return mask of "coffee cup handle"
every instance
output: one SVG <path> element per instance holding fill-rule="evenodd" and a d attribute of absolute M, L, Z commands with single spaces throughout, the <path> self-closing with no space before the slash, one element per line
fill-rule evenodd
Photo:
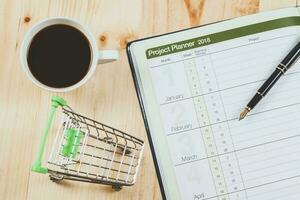
<path fill-rule="evenodd" d="M 119 55 L 118 51 L 114 50 L 100 50 L 102 51 L 98 51 L 98 64 L 101 64 L 110 62 L 118 60 L 119 56 Z"/>

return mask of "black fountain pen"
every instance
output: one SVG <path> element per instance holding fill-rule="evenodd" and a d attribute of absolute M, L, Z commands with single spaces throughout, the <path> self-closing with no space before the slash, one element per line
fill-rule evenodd
<path fill-rule="evenodd" d="M 269 91 L 284 73 L 296 62 L 300 55 L 300 42 L 298 42 L 298 43 L 288 54 L 283 60 L 276 68 L 275 70 L 264 83 L 257 91 L 253 98 L 250 101 L 244 109 L 240 114 L 239 119 L 240 120 L 244 119 L 248 112 L 250 112 L 258 103 Z"/>

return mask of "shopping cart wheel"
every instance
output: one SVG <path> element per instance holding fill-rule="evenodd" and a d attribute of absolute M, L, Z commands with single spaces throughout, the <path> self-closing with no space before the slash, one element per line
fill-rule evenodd
<path fill-rule="evenodd" d="M 125 155 L 129 155 L 133 152 L 132 151 L 127 149 L 126 148 Z M 118 147 L 120 150 L 122 154 L 124 152 L 124 148 L 122 147 Z"/>
<path fill-rule="evenodd" d="M 118 185 L 112 185 L 112 189 L 115 191 L 120 191 L 122 188 L 122 186 Z"/>
<path fill-rule="evenodd" d="M 51 181 L 56 182 L 54 183 L 58 183 L 63 180 L 63 176 L 61 176 L 49 175 Z"/>

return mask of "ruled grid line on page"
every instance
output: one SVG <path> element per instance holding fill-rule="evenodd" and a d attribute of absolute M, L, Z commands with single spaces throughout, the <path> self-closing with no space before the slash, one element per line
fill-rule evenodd
<path fill-rule="evenodd" d="M 300 136 L 300 134 L 296 135 L 295 135 L 288 137 L 284 138 L 273 141 L 263 143 L 247 147 L 246 147 L 242 149 L 236 149 L 235 152 L 243 151 L 246 150 L 260 146 L 263 146 L 264 145 L 278 142 L 291 139 L 296 138 Z M 174 165 L 175 167 L 191 163 L 196 162 L 203 160 L 204 160 L 215 157 L 222 156 L 228 154 L 234 153 L 234 151 L 229 151 L 231 152 L 222 153 L 211 156 L 208 156 L 200 159 L 196 159 L 191 161 L 189 161 L 182 163 Z"/>
<path fill-rule="evenodd" d="M 299 150 L 291 153 L 289 152 L 285 154 L 282 154 L 278 156 L 271 157 L 267 160 L 274 160 L 279 158 L 280 157 L 288 156 L 293 155 L 299 154 L 300 151 Z M 258 163 L 262 163 L 266 161 L 266 159 L 262 160 L 260 160 L 256 162 L 256 164 Z M 226 168 L 222 169 L 225 171 L 223 172 L 231 170 L 229 167 L 228 169 Z M 231 162 L 231 160 L 229 161 L 222 161 L 222 163 L 226 163 L 225 164 L 229 162 Z M 248 165 L 252 164 L 252 162 L 251 163 L 243 164 L 240 165 Z M 274 166 L 273 164 L 272 166 Z M 234 174 L 233 176 L 235 176 Z"/>
<path fill-rule="evenodd" d="M 282 170 L 282 171 L 269 174 L 263 175 L 264 176 L 259 176 L 259 178 L 256 177 L 256 178 L 247 179 L 240 181 L 235 182 L 235 184 L 248 184 L 248 182 L 253 181 L 257 181 L 259 179 L 265 178 L 275 175 L 279 175 L 285 172 L 286 172 L 286 170 Z M 299 174 L 299 167 L 295 168 L 287 169 L 290 170 L 292 172 L 298 172 Z M 247 173 L 242 173 L 244 174 L 237 174 L 233 176 L 229 177 L 230 178 L 238 177 L 239 176 L 243 175 L 247 175 Z M 246 188 L 248 187 L 243 187 Z M 267 181 L 266 183 L 268 183 Z M 256 186 L 255 184 L 254 186 Z M 298 170 L 295 170 L 296 169 Z"/>
<path fill-rule="evenodd" d="M 199 126 L 194 128 L 188 129 L 181 131 L 174 132 L 172 133 L 168 133 L 167 136 L 169 136 L 177 134 L 184 133 L 189 131 L 203 128 L 212 126 L 232 121 L 234 121 L 238 120 L 238 117 L 234 117 L 236 118 L 233 118 L 218 122 L 209 124 L 207 125 Z M 264 113 L 270 112 L 276 110 L 289 107 L 293 106 L 300 105 L 300 102 L 292 104 L 279 107 L 270 109 L 268 110 L 266 110 L 254 113 L 249 114 L 248 117 L 258 115 Z"/>
<path fill-rule="evenodd" d="M 188 97 L 180 99 L 167 102 L 159 104 L 161 105 L 159 106 L 162 106 L 178 102 L 190 99 L 197 97 L 204 96 L 220 92 L 236 88 L 243 86 L 250 85 L 250 84 L 259 83 L 259 82 L 263 83 L 266 79 L 261 79 L 263 80 L 259 80 L 246 83 L 234 86 L 227 88 L 221 89 L 210 92 L 197 95 L 195 95 Z M 300 71 L 296 71 L 289 73 L 285 74 L 285 76 L 291 76 L 289 75 L 299 74 L 300 72 Z"/>
<path fill-rule="evenodd" d="M 270 193 L 274 193 L 275 190 L 277 192 L 282 191 L 288 189 L 292 189 L 294 187 L 299 187 L 299 184 L 291 184 L 287 185 L 285 187 L 277 188 L 275 189 L 277 190 L 272 189 L 274 190 L 269 190 L 264 192 L 264 194 L 259 193 L 257 194 L 252 194 L 251 197 L 260 196 L 266 195 L 266 194 Z M 275 200 L 281 198 L 279 199 L 282 199 L 282 197 L 287 197 L 291 195 L 290 191 L 289 193 L 288 191 L 288 195 L 286 194 L 280 196 L 276 196 L 280 198 L 273 198 L 275 197 L 273 197 L 269 199 L 263 199 L 266 200 Z M 299 199 L 298 197 L 297 200 Z M 300 195 L 299 193 L 298 195 Z"/>
<path fill-rule="evenodd" d="M 249 190 L 260 187 L 267 185 L 276 183 L 292 179 L 295 179 L 300 177 L 300 175 L 296 175 L 296 176 L 289 177 L 287 178 L 281 179 L 271 182 L 263 184 L 258 185 L 251 187 L 246 188 L 242 190 L 235 191 L 226 193 L 227 194 L 223 194 L 225 195 L 237 193 L 245 190 Z M 218 197 L 222 197 L 223 195 L 217 195 L 207 198 L 202 199 L 204 200 L 208 200 Z"/>

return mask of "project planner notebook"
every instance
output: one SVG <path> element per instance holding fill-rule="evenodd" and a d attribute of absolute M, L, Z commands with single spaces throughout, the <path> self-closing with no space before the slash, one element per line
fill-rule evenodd
<path fill-rule="evenodd" d="M 238 115 L 259 87 L 273 71 L 278 64 L 300 39 L 300 8 L 287 8 L 243 17 L 208 25 L 135 41 L 129 44 L 127 50 L 136 88 L 143 114 L 161 188 L 163 198 L 174 200 L 180 199 L 185 200 L 300 200 L 300 64 L 295 64 L 278 82 L 261 102 L 250 113 L 244 120 L 238 121 Z"/>

